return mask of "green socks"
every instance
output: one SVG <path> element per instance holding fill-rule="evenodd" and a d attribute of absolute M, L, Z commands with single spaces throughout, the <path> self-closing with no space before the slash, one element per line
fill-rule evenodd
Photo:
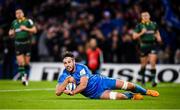
<path fill-rule="evenodd" d="M 145 84 L 145 68 L 141 68 L 139 72 L 140 75 L 142 75 L 142 84 Z"/>
<path fill-rule="evenodd" d="M 153 82 L 155 82 L 156 70 L 157 69 L 151 69 L 152 81 Z"/>
<path fill-rule="evenodd" d="M 23 75 L 27 72 L 25 72 L 25 67 L 23 66 L 18 66 L 18 74 L 19 72 L 21 76 L 25 76 Z"/>

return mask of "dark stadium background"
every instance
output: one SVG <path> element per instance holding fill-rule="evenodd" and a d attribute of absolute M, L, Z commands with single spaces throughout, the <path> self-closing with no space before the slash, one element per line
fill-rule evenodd
<path fill-rule="evenodd" d="M 179 14 L 180 12 L 180 8 L 179 4 L 177 0 L 0 0 L 0 78 L 12 78 L 16 70 L 16 66 L 13 42 L 13 39 L 8 38 L 8 31 L 10 27 L 11 23 L 15 18 L 14 12 L 16 8 L 21 8 L 25 11 L 25 15 L 29 18 L 33 19 L 38 29 L 38 33 L 32 37 L 32 62 L 57 62 L 61 61 L 61 53 L 66 50 L 72 51 L 78 56 L 81 52 L 77 51 L 78 46 L 86 46 L 86 43 L 89 38 L 94 37 L 98 39 L 98 46 L 102 49 L 105 63 L 139 63 L 137 47 L 136 42 L 132 40 L 132 31 L 136 24 L 140 19 L 140 12 L 145 10 L 150 12 L 152 20 L 157 22 L 163 41 L 163 45 L 159 46 L 158 57 L 159 57 L 158 64 L 180 64 L 180 18 Z M 5 68 L 8 71 L 6 75 L 2 75 Z M 113 45 L 117 45 L 113 48 L 112 47 Z"/>

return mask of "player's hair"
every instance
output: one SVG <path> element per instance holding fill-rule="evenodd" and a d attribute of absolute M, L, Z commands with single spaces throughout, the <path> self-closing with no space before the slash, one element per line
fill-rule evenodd
<path fill-rule="evenodd" d="M 18 7 L 14 9 L 16 10 L 14 11 L 20 10 L 24 12 L 23 8 Z"/>
<path fill-rule="evenodd" d="M 25 9 L 24 9 L 20 7 L 16 7 L 15 9 L 15 13 L 17 10 L 21 10 L 24 14 L 25 16 L 26 12 Z"/>
<path fill-rule="evenodd" d="M 72 52 L 68 51 L 64 52 L 64 54 L 62 55 L 62 59 L 64 59 L 66 57 L 70 57 L 74 59 L 75 58 Z"/>
<path fill-rule="evenodd" d="M 142 10 L 144 11 L 141 11 L 141 16 L 143 12 L 144 13 L 148 13 L 150 15 L 152 14 L 148 11 L 146 10 Z"/>

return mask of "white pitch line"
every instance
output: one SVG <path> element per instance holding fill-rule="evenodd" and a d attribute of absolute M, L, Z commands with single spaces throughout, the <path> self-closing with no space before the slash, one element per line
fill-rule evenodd
<path fill-rule="evenodd" d="M 0 89 L 0 92 L 17 92 L 30 91 L 44 91 L 42 90 L 47 91 L 52 91 L 56 89 L 54 88 L 35 88 L 33 89 L 14 89 L 4 90 Z M 158 85 L 157 88 L 160 87 L 158 88 L 172 87 L 172 88 L 175 87 L 180 87 L 180 85 Z"/>
<path fill-rule="evenodd" d="M 34 88 L 36 89 L 21 89 L 7 90 L 0 90 L 0 92 L 17 92 L 30 91 L 41 91 L 45 90 L 46 91 L 51 91 L 56 89 L 54 88 L 36 88 L 38 89 Z"/>
<path fill-rule="evenodd" d="M 161 88 L 168 87 L 180 87 L 180 85 L 175 84 L 173 85 L 157 85 L 157 89 L 159 86 L 160 88 L 163 87 Z"/>

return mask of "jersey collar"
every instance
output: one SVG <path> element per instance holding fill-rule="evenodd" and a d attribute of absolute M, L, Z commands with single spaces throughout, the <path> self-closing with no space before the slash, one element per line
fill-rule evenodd
<path fill-rule="evenodd" d="M 141 23 L 144 24 L 150 24 L 152 22 L 150 20 L 146 22 L 142 20 Z"/>
<path fill-rule="evenodd" d="M 22 19 L 17 19 L 17 20 L 19 23 L 25 20 L 27 18 L 23 17 Z"/>

